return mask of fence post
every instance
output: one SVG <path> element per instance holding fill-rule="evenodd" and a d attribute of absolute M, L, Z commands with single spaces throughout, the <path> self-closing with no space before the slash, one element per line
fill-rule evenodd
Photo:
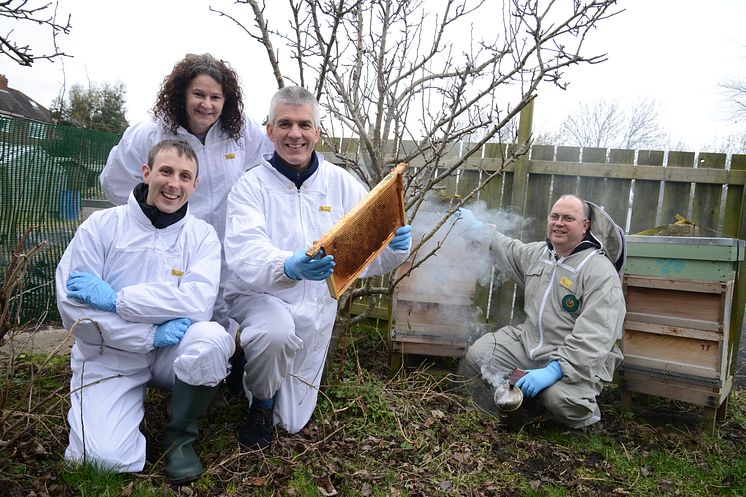
<path fill-rule="evenodd" d="M 515 166 L 513 178 L 513 186 L 510 205 L 514 212 L 521 215 L 524 213 L 525 200 L 528 178 L 529 153 L 527 153 L 521 156 Z M 534 100 L 531 100 L 522 110 L 520 114 L 517 148 L 521 147 L 530 140 L 532 133 L 532 122 L 533 116 Z"/>
<path fill-rule="evenodd" d="M 730 356 L 730 373 L 735 375 L 740 346 L 740 340 L 743 327 L 744 311 L 744 307 L 746 303 L 746 257 L 738 263 L 737 277 L 733 299 L 730 336 L 731 343 Z M 744 185 L 740 209 L 740 215 L 738 229 L 737 238 L 741 240 L 746 240 L 746 185 Z"/>

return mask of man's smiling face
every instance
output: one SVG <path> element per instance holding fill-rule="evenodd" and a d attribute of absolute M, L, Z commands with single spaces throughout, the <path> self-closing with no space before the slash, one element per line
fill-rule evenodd
<path fill-rule="evenodd" d="M 155 206 L 163 213 L 173 213 L 181 208 L 195 190 L 197 185 L 197 164 L 185 155 L 180 155 L 176 148 L 167 148 L 159 152 L 154 159 L 152 168 L 144 164 L 142 171 L 143 175 L 143 181 L 149 188 L 146 203 Z"/>
<path fill-rule="evenodd" d="M 566 255 L 580 243 L 583 239 L 587 230 L 589 229 L 590 223 L 586 215 L 583 203 L 577 197 L 561 197 L 554 205 L 547 219 L 547 235 L 557 253 Z"/>
<path fill-rule="evenodd" d="M 272 141 L 279 156 L 288 164 L 300 170 L 305 169 L 309 164 L 316 144 L 320 135 L 320 131 L 315 122 L 313 109 L 310 104 L 298 105 L 278 104 L 275 110 L 275 122 L 267 124 L 267 134 Z"/>

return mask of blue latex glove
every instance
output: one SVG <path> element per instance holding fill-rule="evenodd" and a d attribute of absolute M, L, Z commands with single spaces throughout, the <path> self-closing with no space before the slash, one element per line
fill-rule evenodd
<path fill-rule="evenodd" d="M 412 234 L 411 236 L 412 227 L 409 225 L 405 225 L 398 228 L 394 237 L 390 242 L 388 246 L 393 250 L 401 251 L 405 251 L 409 249 L 411 244 Z"/>
<path fill-rule="evenodd" d="M 322 281 L 332 275 L 335 264 L 331 255 L 322 256 L 321 251 L 312 258 L 305 254 L 305 251 L 301 250 L 286 259 L 284 266 L 284 272 L 290 278 L 296 280 L 305 280 Z"/>
<path fill-rule="evenodd" d="M 111 312 L 116 312 L 116 306 L 117 294 L 111 286 L 99 277 L 86 272 L 72 272 L 67 281 L 67 297 L 74 298 L 82 301 L 96 309 Z"/>
<path fill-rule="evenodd" d="M 191 324 L 191 320 L 187 318 L 176 318 L 165 322 L 157 326 L 155 331 L 153 344 L 156 348 L 174 345 L 178 344 Z"/>
<path fill-rule="evenodd" d="M 516 386 L 520 388 L 525 396 L 529 398 L 535 397 L 542 390 L 552 385 L 557 381 L 562 378 L 563 373 L 559 362 L 555 360 L 549 363 L 546 367 L 539 369 L 527 370 L 525 375 L 516 382 Z"/>
<path fill-rule="evenodd" d="M 478 220 L 474 215 L 471 210 L 462 207 L 457 210 L 457 218 L 468 230 L 478 229 L 482 227 L 484 223 Z"/>

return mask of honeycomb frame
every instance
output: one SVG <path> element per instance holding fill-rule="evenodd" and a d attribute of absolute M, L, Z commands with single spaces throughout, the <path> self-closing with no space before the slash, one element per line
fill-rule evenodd
<path fill-rule="evenodd" d="M 363 270 L 378 256 L 395 235 L 396 229 L 406 224 L 406 215 L 403 196 L 403 174 L 407 165 L 401 162 L 354 207 L 305 252 L 310 258 L 321 252 L 334 256 L 335 264 L 334 273 L 326 280 L 330 294 L 334 299 L 338 299 L 352 284 Z"/>

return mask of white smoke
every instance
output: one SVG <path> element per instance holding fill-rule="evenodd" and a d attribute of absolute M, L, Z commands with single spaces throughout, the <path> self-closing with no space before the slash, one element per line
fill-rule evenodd
<path fill-rule="evenodd" d="M 469 225 L 465 219 L 459 219 L 458 213 L 451 215 L 432 237 L 413 253 L 413 264 L 422 264 L 412 271 L 405 284 L 410 295 L 428 295 L 437 294 L 443 297 L 439 302 L 448 304 L 449 321 L 456 319 L 463 324 L 463 332 L 470 341 L 482 334 L 481 310 L 473 303 L 474 291 L 478 284 L 483 287 L 494 287 L 504 281 L 499 272 L 494 270 L 492 257 L 488 248 L 495 229 L 508 234 L 515 232 L 525 224 L 525 219 L 512 213 L 487 209 L 484 202 L 477 202 L 468 206 L 476 218 L 484 223 L 479 229 Z M 418 245 L 448 214 L 447 206 L 433 201 L 421 206 L 413 222 L 413 247 Z M 413 309 L 424 312 L 431 303 L 413 304 Z M 435 248 L 434 254 L 422 262 Z"/>
<path fill-rule="evenodd" d="M 481 365 L 481 375 L 483 380 L 489 385 L 494 388 L 497 388 L 499 385 L 507 383 L 510 372 L 508 371 L 497 371 L 492 369 L 489 365 L 489 361 L 487 361 Z"/>

